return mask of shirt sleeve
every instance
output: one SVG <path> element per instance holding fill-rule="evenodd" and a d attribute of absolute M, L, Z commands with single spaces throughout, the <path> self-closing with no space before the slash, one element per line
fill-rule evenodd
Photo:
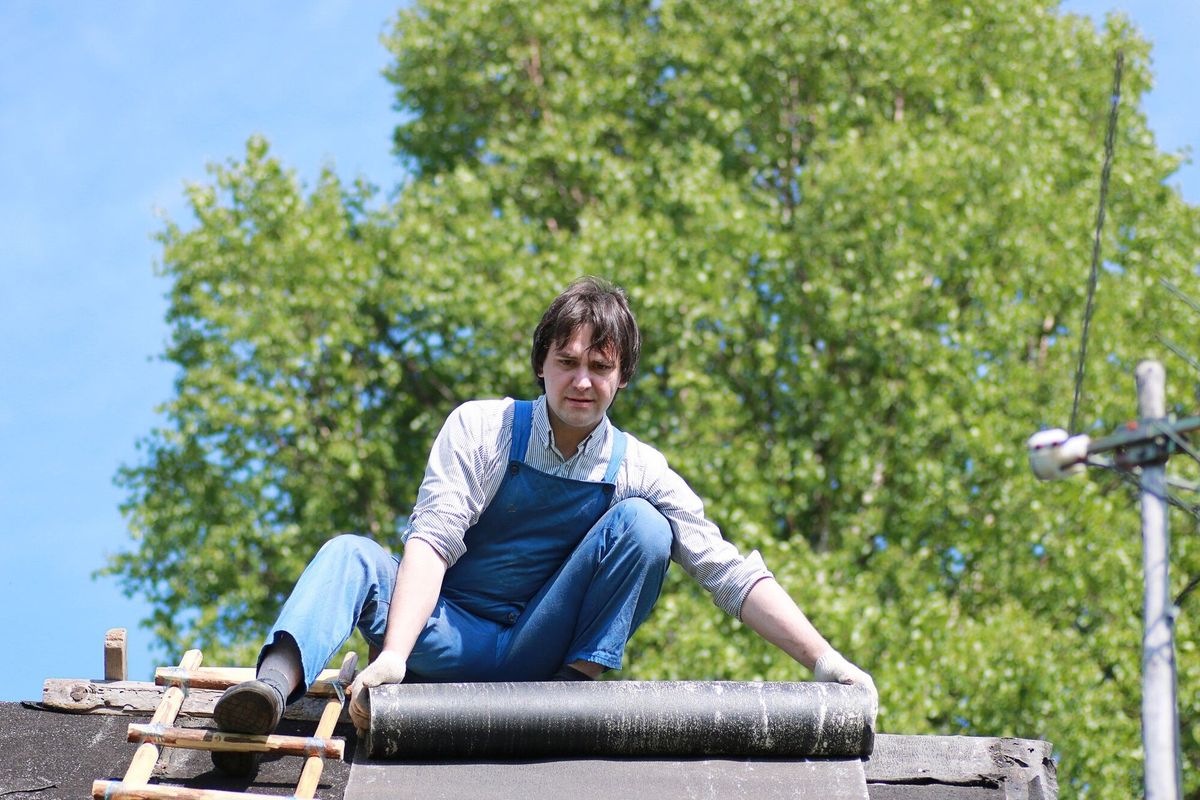
<path fill-rule="evenodd" d="M 426 542 L 451 566 L 466 552 L 464 538 L 466 530 L 476 523 L 498 489 L 512 436 L 513 400 L 470 402 L 458 407 L 450 414 L 436 438 L 429 457 L 414 509 L 402 541 L 416 538 Z"/>
<path fill-rule="evenodd" d="M 739 620 L 742 604 L 754 585 L 764 578 L 772 577 L 757 549 L 744 557 L 735 545 L 724 539 L 718 527 L 705 516 L 703 502 L 679 475 L 669 468 L 663 455 L 638 442 L 639 447 L 652 452 L 646 463 L 644 475 L 631 477 L 631 483 L 642 485 L 632 495 L 642 497 L 655 506 L 669 521 L 673 532 L 672 558 L 712 596 L 714 604 Z"/>

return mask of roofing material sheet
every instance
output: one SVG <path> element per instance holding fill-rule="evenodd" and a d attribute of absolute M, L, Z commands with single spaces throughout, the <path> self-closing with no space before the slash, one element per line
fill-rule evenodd
<path fill-rule="evenodd" d="M 640 759 L 601 759 L 597 758 L 536 761 L 417 763 L 357 761 L 352 765 L 343 800 L 393 800 L 404 797 L 419 797 L 423 800 L 486 800 L 490 798 L 529 800 L 613 800 L 617 798 L 650 798 L 657 800 L 780 800 L 795 798 L 830 800 L 869 800 L 862 759 L 826 760 Z"/>
<path fill-rule="evenodd" d="M 369 759 L 415 759 L 542 758 L 559 756 L 654 757 L 734 756 L 739 757 L 862 757 L 872 752 L 874 717 L 870 693 L 860 688 L 830 683 L 770 683 L 679 681 L 615 681 L 388 685 L 370 689 L 371 722 L 366 744 Z"/>

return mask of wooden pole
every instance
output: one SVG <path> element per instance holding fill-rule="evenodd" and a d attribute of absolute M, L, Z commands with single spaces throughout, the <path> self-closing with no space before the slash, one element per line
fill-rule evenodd
<path fill-rule="evenodd" d="M 306 761 L 301 774 L 294 797 L 304 800 L 310 800 L 314 797 L 323 769 L 323 760 L 316 756 L 310 756 Z M 339 695 L 328 702 L 316 729 L 316 737 L 322 739 L 331 737 L 342 710 L 345 696 Z M 351 652 L 346 655 L 337 679 L 342 692 L 346 692 L 353 679 L 357 662 L 357 653 Z"/>
<path fill-rule="evenodd" d="M 147 741 L 138 747 L 121 784 L 128 788 L 143 786 L 147 784 L 160 753 L 158 746 Z M 166 692 L 152 719 L 151 724 L 166 726 L 174 723 L 184 699 L 184 691 L 178 686 L 171 686 Z M 180 670 L 188 671 L 197 668 L 202 660 L 202 653 L 198 650 L 189 650 L 184 655 L 179 665 Z"/>
<path fill-rule="evenodd" d="M 1155 464 L 1142 467 L 1141 482 L 1141 500 L 1144 566 L 1144 610 L 1142 715 L 1146 800 L 1178 800 L 1180 792 L 1179 744 L 1173 635 L 1174 606 L 1170 596 L 1168 574 L 1169 544 L 1165 464 Z M 1165 374 L 1160 362 L 1143 360 L 1135 369 L 1139 416 L 1142 421 L 1162 420 L 1166 417 L 1165 396 Z"/>
<path fill-rule="evenodd" d="M 147 742 L 177 748 L 215 751 L 268 752 L 299 756 L 309 756 L 317 752 L 324 757 L 342 761 L 344 754 L 344 740 L 339 738 L 322 739 L 298 736 L 268 735 L 253 735 L 194 728 L 161 727 L 144 724 L 130 724 L 128 728 L 128 742 Z"/>
<path fill-rule="evenodd" d="M 108 630 L 105 635 L 104 660 L 104 679 L 108 681 L 127 681 L 127 632 L 125 628 L 114 628 Z"/>

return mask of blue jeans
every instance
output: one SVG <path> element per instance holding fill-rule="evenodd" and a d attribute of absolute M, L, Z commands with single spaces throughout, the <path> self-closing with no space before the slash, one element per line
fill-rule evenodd
<path fill-rule="evenodd" d="M 549 581 L 532 597 L 512 626 L 480 618 L 440 596 L 407 661 L 414 678 L 432 681 L 546 680 L 564 665 L 581 659 L 619 670 L 626 642 L 648 615 L 658 597 L 668 564 L 673 536 L 668 521 L 651 504 L 638 498 L 617 503 L 600 518 Z M 267 638 L 268 646 L 286 632 L 298 644 L 304 667 L 304 685 L 293 697 L 300 696 L 358 626 L 369 643 L 382 646 L 399 559 L 365 536 L 342 535 L 328 541 L 306 567 Z M 494 577 L 502 586 L 506 576 L 499 574 Z"/>

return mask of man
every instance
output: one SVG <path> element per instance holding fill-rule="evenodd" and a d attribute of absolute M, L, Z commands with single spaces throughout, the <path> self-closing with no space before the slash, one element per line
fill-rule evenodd
<path fill-rule="evenodd" d="M 213 712 L 221 730 L 261 734 L 274 730 L 286 702 L 300 697 L 357 626 L 380 653 L 351 686 L 351 717 L 363 729 L 370 717 L 362 701 L 364 688 L 403 681 L 588 680 L 621 666 L 624 646 L 656 602 L 669 561 L 674 560 L 713 594 L 714 602 L 824 680 L 875 687 L 870 677 L 833 650 L 774 579 L 756 552 L 744 558 L 704 516 L 702 503 L 655 449 L 614 428 L 605 412 L 633 375 L 640 356 L 640 333 L 622 290 L 602 281 L 584 277 L 554 300 L 535 330 L 530 364 L 545 394 L 533 403 L 508 399 L 470 402 L 453 411 L 436 439 L 405 537 L 403 559 L 392 557 L 372 539 L 344 535 L 327 542 L 303 573 L 260 653 L 257 678 L 228 689 Z M 213 753 L 214 763 L 229 772 L 250 771 L 256 762 L 253 754 Z"/>

